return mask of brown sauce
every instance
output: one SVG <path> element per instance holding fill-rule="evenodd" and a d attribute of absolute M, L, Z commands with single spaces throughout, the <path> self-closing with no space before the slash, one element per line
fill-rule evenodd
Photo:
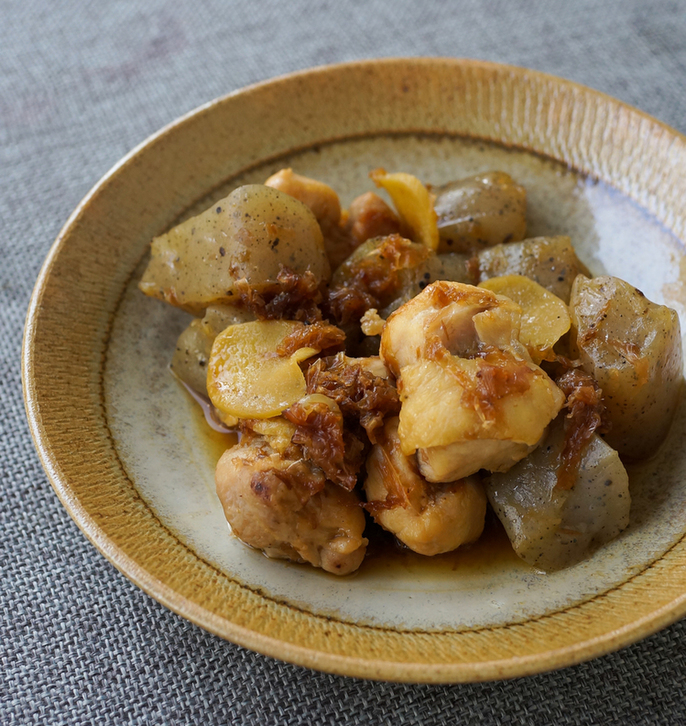
<path fill-rule="evenodd" d="M 505 568 L 510 569 L 516 567 L 529 571 L 529 566 L 517 557 L 503 527 L 493 512 L 488 510 L 483 535 L 474 543 L 463 546 L 451 552 L 430 557 L 421 555 L 401 546 L 391 534 L 374 525 L 368 526 L 365 535 L 370 540 L 366 556 L 360 568 L 360 573 L 363 577 L 386 576 L 390 574 L 405 575 L 427 576 L 432 579 L 461 577 L 499 571 Z"/>

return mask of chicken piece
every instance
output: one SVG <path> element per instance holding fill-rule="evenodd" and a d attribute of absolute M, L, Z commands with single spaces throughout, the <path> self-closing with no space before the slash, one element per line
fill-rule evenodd
<path fill-rule="evenodd" d="M 336 192 L 328 185 L 320 181 L 294 173 L 291 168 L 281 170 L 267 179 L 265 185 L 290 195 L 304 204 L 312 211 L 320 226 L 323 235 L 326 252 L 333 269 L 343 262 L 353 251 L 359 243 L 347 229 L 346 221 L 342 216 L 340 201 Z"/>
<path fill-rule="evenodd" d="M 421 474 L 431 482 L 452 481 L 466 477 L 483 468 L 492 471 L 505 471 L 531 451 L 564 403 L 564 395 L 540 367 L 534 364 L 518 338 L 521 310 L 513 301 L 487 290 L 460 283 L 436 282 L 389 317 L 381 339 L 381 357 L 397 378 L 401 402 L 399 433 L 403 453 L 408 456 L 416 452 Z"/>
<path fill-rule="evenodd" d="M 368 541 L 363 536 L 365 517 L 357 495 L 329 482 L 321 471 L 303 458 L 296 446 L 281 454 L 274 451 L 263 437 L 249 439 L 225 452 L 218 462 L 215 477 L 217 493 L 228 521 L 235 535 L 245 543 L 263 551 L 267 556 L 306 562 L 338 575 L 348 574 L 358 568 L 364 557 Z"/>
<path fill-rule="evenodd" d="M 372 238 L 401 233 L 401 224 L 396 214 L 382 198 L 373 192 L 367 192 L 353 200 L 350 206 L 347 226 L 352 236 L 359 245 Z"/>
<path fill-rule="evenodd" d="M 486 481 L 488 497 L 497 515 L 504 526 L 518 556 L 539 570 L 552 571 L 570 566 L 586 558 L 599 547 L 615 538 L 629 524 L 630 498 L 627 474 L 617 454 L 595 433 L 584 443 L 570 489 L 560 485 L 560 466 L 568 437 L 565 428 L 566 416 L 560 415 L 551 425 L 546 438 L 532 454 L 505 473 L 492 474 Z"/>
<path fill-rule="evenodd" d="M 337 226 L 341 218 L 341 207 L 338 195 L 330 186 L 320 181 L 294 173 L 291 168 L 285 168 L 266 179 L 265 185 L 279 190 L 297 199 L 311 209 L 321 227 Z"/>
<path fill-rule="evenodd" d="M 386 421 L 381 441 L 374 446 L 367 460 L 367 478 L 364 485 L 368 503 L 367 507 L 378 524 L 392 533 L 411 550 L 429 556 L 451 551 L 462 545 L 477 540 L 484 526 L 487 499 L 480 481 L 475 477 L 443 484 L 431 484 L 420 475 L 413 460 L 402 453 L 398 432 L 398 417 Z"/>

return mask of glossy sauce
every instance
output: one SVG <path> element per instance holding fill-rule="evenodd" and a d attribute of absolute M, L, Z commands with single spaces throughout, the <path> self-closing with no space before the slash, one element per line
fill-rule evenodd
<path fill-rule="evenodd" d="M 209 402 L 180 381 L 190 396 L 198 405 L 191 407 L 194 413 L 195 425 L 199 433 L 197 437 L 198 441 L 202 442 L 213 467 L 225 451 L 240 442 L 240 434 L 227 428 L 217 421 L 212 415 Z"/>
<path fill-rule="evenodd" d="M 370 542 L 360 572 L 363 576 L 396 575 L 405 575 L 428 576 L 432 579 L 461 577 L 514 567 L 530 570 L 529 566 L 517 557 L 503 527 L 493 512 L 488 508 L 484 530 L 479 540 L 450 552 L 429 557 L 416 553 L 401 544 L 390 534 L 371 522 L 365 533 Z"/>

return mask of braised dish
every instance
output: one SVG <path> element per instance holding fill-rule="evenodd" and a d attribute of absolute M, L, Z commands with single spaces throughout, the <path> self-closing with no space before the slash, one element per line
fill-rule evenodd
<path fill-rule="evenodd" d="M 239 432 L 241 440 L 222 455 L 216 467 L 216 491 L 234 535 L 270 556 L 308 563 L 340 576 L 356 571 L 365 557 L 368 527 L 379 526 L 393 534 L 404 547 L 430 557 L 473 543 L 482 535 L 488 505 L 499 518 L 519 558 L 545 573 L 577 564 L 621 533 L 629 524 L 631 496 L 625 461 L 650 458 L 667 435 L 679 398 L 682 379 L 681 335 L 676 311 L 652 302 L 626 281 L 606 275 L 593 278 L 566 236 L 526 238 L 526 190 L 503 171 L 488 171 L 434 188 L 408 173 L 374 170 L 370 179 L 389 196 L 392 206 L 373 190 L 363 191 L 345 211 L 332 187 L 284 168 L 260 184 L 242 185 L 204 211 L 153 240 L 150 260 L 139 289 L 196 316 L 179 338 L 170 369 L 206 405 L 218 427 Z"/>

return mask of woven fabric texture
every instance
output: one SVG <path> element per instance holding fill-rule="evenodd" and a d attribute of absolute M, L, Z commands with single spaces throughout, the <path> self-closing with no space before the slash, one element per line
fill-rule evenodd
<path fill-rule="evenodd" d="M 46 3 L 39 0 L 0 1 L 0 274 L 0 559 L 2 568 L 0 658 L 0 724 L 352 724 L 444 726 L 448 724 L 686 724 L 686 621 L 620 652 L 558 672 L 506 682 L 456 686 L 416 686 L 367 682 L 316 673 L 259 656 L 215 637 L 168 611 L 120 575 L 85 539 L 54 495 L 35 453 L 24 414 L 20 376 L 20 351 L 26 307 L 40 266 L 62 224 L 91 186 L 126 152 L 169 121 L 207 101 L 258 80 L 315 65 L 369 57 L 432 55 L 481 58 L 534 68 L 582 82 L 630 103 L 686 133 L 686 4 L 682 1 L 586 0 L 531 3 L 524 0 L 464 0 L 458 3 L 369 0 L 341 2 L 297 0 L 177 2 L 132 0 Z"/>

